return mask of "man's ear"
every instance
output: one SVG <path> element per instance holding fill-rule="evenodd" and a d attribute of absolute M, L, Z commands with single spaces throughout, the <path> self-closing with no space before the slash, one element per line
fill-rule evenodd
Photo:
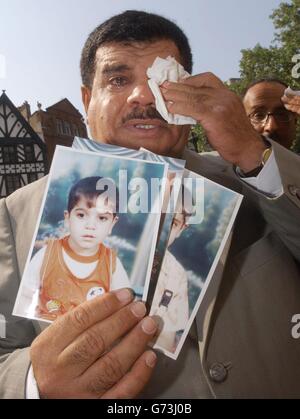
<path fill-rule="evenodd" d="M 81 85 L 81 90 L 82 100 L 85 110 L 86 114 L 88 113 L 89 105 L 91 100 L 91 96 L 92 94 L 91 89 L 83 85 L 82 87 Z"/>

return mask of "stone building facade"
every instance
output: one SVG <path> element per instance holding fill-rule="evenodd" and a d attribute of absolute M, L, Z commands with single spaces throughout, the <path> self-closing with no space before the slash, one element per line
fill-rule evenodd
<path fill-rule="evenodd" d="M 47 150 L 47 155 L 48 163 L 51 164 L 56 145 L 71 146 L 75 136 L 86 138 L 88 138 L 87 129 L 81 114 L 72 104 L 68 99 L 64 99 L 43 110 L 42 105 L 38 103 L 38 110 L 32 114 L 31 113 L 30 106 L 26 101 L 19 109 L 24 117 L 30 124 L 33 129 L 45 143 Z"/>

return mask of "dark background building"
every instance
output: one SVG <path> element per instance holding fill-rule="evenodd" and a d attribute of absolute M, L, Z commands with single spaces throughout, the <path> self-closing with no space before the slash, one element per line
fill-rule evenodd
<path fill-rule="evenodd" d="M 6 197 L 17 189 L 41 178 L 47 173 L 48 169 L 46 146 L 20 112 L 10 100 L 4 90 L 0 98 L 0 198 Z"/>
<path fill-rule="evenodd" d="M 43 110 L 42 105 L 38 102 L 38 110 L 32 114 L 30 104 L 26 101 L 18 108 L 13 104 L 4 91 L 0 97 L 0 198 L 6 197 L 17 189 L 43 177 L 48 173 L 56 146 L 59 145 L 70 147 L 75 136 L 79 136 L 84 138 L 88 138 L 87 130 L 82 116 L 78 110 L 74 107 L 68 99 L 64 99 L 53 105 Z"/>

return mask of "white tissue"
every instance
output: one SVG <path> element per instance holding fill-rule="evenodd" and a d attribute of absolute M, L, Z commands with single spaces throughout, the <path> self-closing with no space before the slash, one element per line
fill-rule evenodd
<path fill-rule="evenodd" d="M 167 59 L 163 59 L 158 56 L 153 63 L 152 67 L 148 68 L 147 72 L 147 76 L 149 77 L 148 83 L 151 90 L 155 98 L 156 104 L 156 108 L 162 116 L 169 124 L 178 125 L 196 125 L 197 121 L 192 118 L 180 115 L 174 114 L 169 113 L 165 104 L 161 91 L 159 87 L 161 85 L 166 81 L 177 82 L 190 76 L 190 74 L 184 70 L 183 66 L 176 61 L 173 57 L 168 57 Z"/>
<path fill-rule="evenodd" d="M 297 91 L 293 90 L 289 87 L 285 90 L 284 94 L 287 96 L 300 96 L 300 91 Z"/>

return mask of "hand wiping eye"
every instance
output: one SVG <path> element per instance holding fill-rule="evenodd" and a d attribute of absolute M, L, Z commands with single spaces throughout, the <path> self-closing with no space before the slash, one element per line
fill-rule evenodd
<path fill-rule="evenodd" d="M 155 98 L 156 109 L 169 124 L 178 125 L 196 125 L 197 121 L 193 118 L 175 114 L 172 114 L 168 112 L 166 105 L 161 92 L 161 87 L 167 87 L 167 82 L 177 82 L 190 76 L 190 74 L 184 70 L 183 66 L 176 61 L 172 56 L 164 59 L 157 57 L 152 66 L 148 69 L 147 74 L 149 78 L 148 84 Z"/>

